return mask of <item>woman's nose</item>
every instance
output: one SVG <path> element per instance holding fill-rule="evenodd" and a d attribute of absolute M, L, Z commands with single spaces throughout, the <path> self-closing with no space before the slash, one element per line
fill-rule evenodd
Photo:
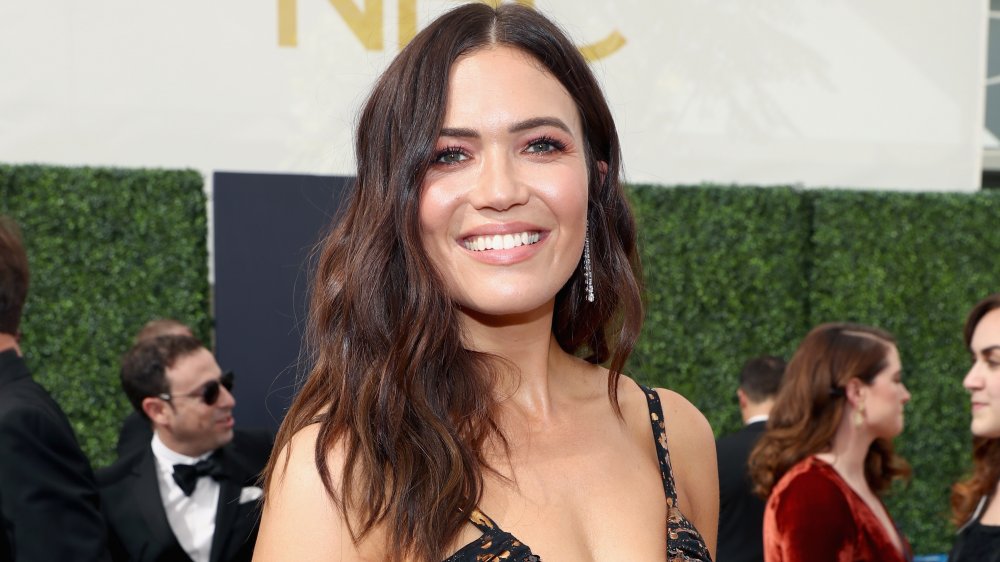
<path fill-rule="evenodd" d="M 504 211 L 527 202 L 529 190 L 522 176 L 519 172 L 512 156 L 502 151 L 498 150 L 492 153 L 484 153 L 476 184 L 470 195 L 470 203 L 477 208 Z"/>
<path fill-rule="evenodd" d="M 981 363 L 980 361 L 975 361 L 963 380 L 963 387 L 970 392 L 981 387 L 982 382 L 982 378 L 979 373 L 979 367 Z"/>

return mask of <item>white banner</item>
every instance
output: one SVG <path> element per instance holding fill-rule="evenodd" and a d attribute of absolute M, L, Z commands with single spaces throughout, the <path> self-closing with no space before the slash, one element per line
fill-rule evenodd
<path fill-rule="evenodd" d="M 980 185 L 987 7 L 986 1 L 900 0 L 534 0 L 535 6 L 558 21 L 588 54 L 612 104 L 623 141 L 628 181 L 666 184 L 708 182 L 892 189 L 974 190 Z M 155 3 L 148 0 L 6 0 L 0 4 L 0 162 L 198 168 L 209 181 L 214 170 L 354 175 L 352 134 L 357 110 L 376 76 L 419 27 L 458 2 L 445 0 L 175 0 Z"/>

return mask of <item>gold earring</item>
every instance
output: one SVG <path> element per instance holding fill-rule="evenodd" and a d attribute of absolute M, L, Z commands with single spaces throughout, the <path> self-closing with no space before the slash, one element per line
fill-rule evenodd
<path fill-rule="evenodd" d="M 864 404 L 862 401 L 854 411 L 852 415 L 852 422 L 855 427 L 861 427 L 864 422 L 864 417 L 865 409 Z"/>

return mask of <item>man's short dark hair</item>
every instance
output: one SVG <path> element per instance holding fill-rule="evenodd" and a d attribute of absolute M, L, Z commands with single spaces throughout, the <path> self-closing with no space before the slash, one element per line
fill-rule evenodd
<path fill-rule="evenodd" d="M 29 268 L 27 254 L 23 245 L 20 229 L 13 220 L 5 216 L 0 216 L 0 333 L 4 333 L 14 335 L 18 334 L 22 312 L 27 295 L 29 283 Z"/>
<path fill-rule="evenodd" d="M 142 407 L 142 402 L 144 398 L 170 393 L 169 383 L 166 377 L 166 370 L 174 366 L 179 359 L 204 348 L 203 344 L 195 337 L 178 335 L 165 335 L 141 341 L 136 344 L 122 357 L 120 376 L 122 387 L 130 402 L 136 411 L 148 418 Z"/>
<path fill-rule="evenodd" d="M 165 335 L 193 335 L 192 330 L 185 324 L 177 320 L 170 318 L 158 318 L 149 321 L 142 327 L 136 335 L 133 343 L 136 344 L 143 341 L 153 339 Z"/>
<path fill-rule="evenodd" d="M 740 387 L 751 402 L 759 403 L 773 397 L 777 394 L 786 366 L 784 359 L 773 356 L 760 356 L 748 360 L 744 365 L 740 374 Z"/>

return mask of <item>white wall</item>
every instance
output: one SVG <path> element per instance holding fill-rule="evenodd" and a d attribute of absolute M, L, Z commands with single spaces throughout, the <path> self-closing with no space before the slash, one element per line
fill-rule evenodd
<path fill-rule="evenodd" d="M 721 182 L 896 189 L 972 190 L 979 187 L 988 2 L 979 0 L 536 0 L 536 6 L 559 21 L 580 44 L 594 44 L 617 32 L 625 43 L 593 64 L 612 102 L 624 144 L 628 180 L 659 183 Z M 0 3 L 0 162 L 198 168 L 209 181 L 214 170 L 352 175 L 352 131 L 356 110 L 376 75 L 398 50 L 398 35 L 455 5 L 455 0 L 176 0 L 156 3 L 148 0 L 10 0 Z M 380 29 L 384 37 L 382 48 L 372 48 Z"/>

